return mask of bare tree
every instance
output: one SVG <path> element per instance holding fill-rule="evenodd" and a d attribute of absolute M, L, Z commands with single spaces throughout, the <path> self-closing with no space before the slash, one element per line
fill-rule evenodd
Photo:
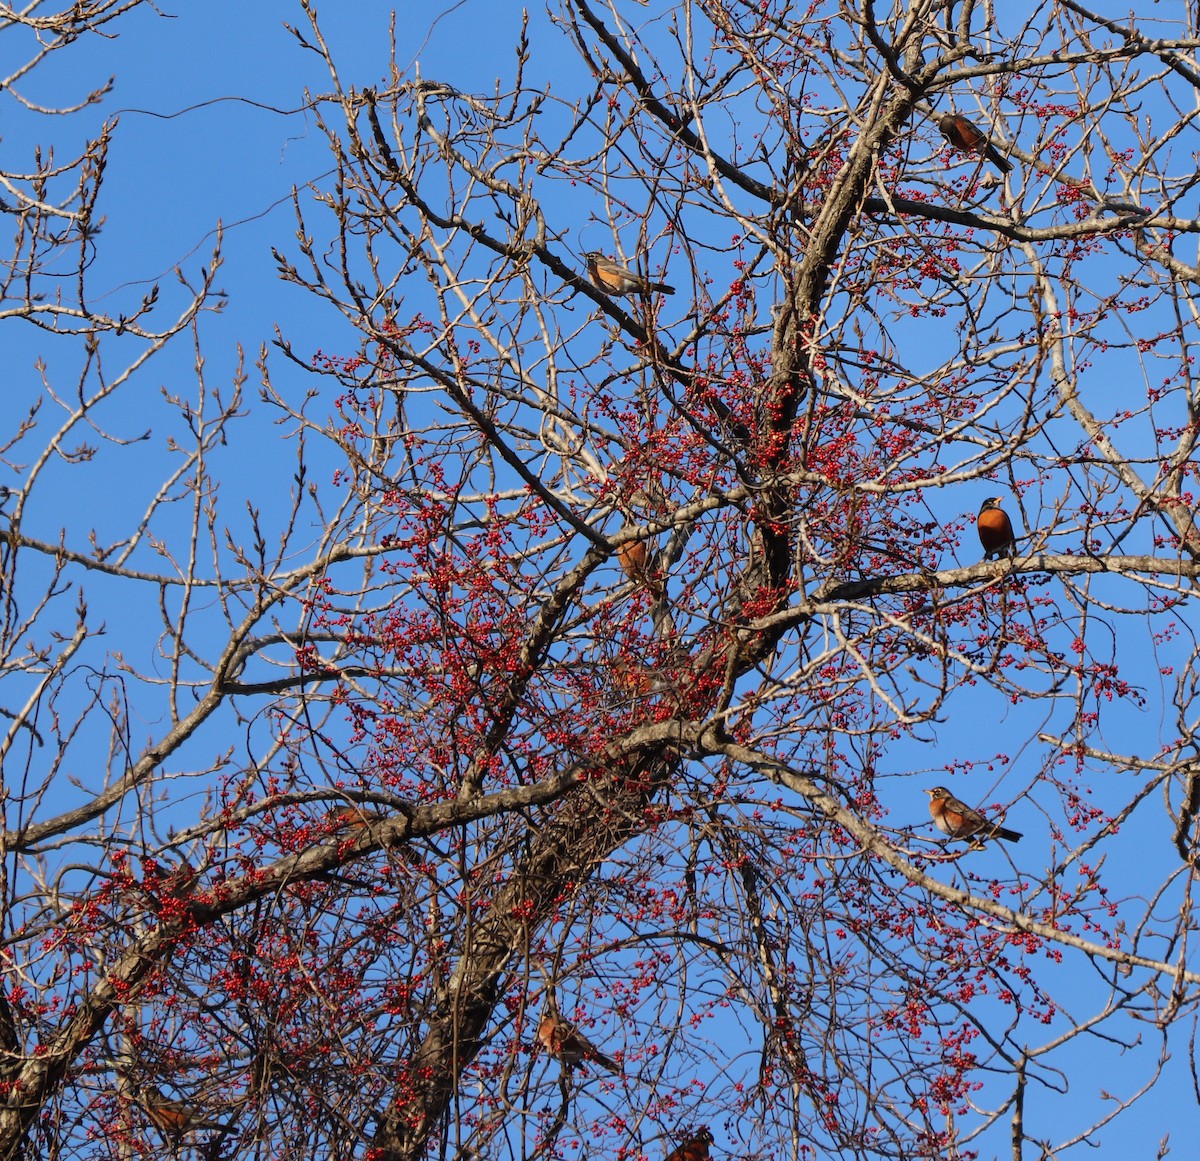
<path fill-rule="evenodd" d="M 285 331 L 258 362 L 259 392 L 209 384 L 201 355 L 219 255 L 175 306 L 153 292 L 122 315 L 97 315 L 85 285 L 106 136 L 72 164 L 6 177 L 19 227 L 4 312 L 85 353 L 77 382 L 46 378 L 44 403 L 11 431 L 4 456 L 22 482 L 5 506 L 5 880 L 8 944 L 0 1155 L 134 1156 L 194 1148 L 206 1157 L 657 1156 L 709 1125 L 721 1156 L 1064 1157 L 1139 1119 L 1145 1092 L 1186 1082 L 1197 994 L 1189 953 L 1197 824 L 1195 638 L 1186 614 L 1197 564 L 1193 266 L 1181 253 L 1196 166 L 1183 152 L 1200 83 L 1194 26 L 1115 22 L 1070 0 L 1015 14 L 965 0 L 815 5 L 567 0 L 521 31 L 497 89 L 401 71 L 368 89 L 340 70 L 309 4 L 296 41 L 325 60 L 331 89 L 312 101 L 337 171 L 277 253 L 281 279 L 307 289 L 362 337 L 344 352 Z M 165 345 L 192 335 L 196 385 L 169 393 L 172 463 L 118 533 L 34 535 L 27 515 L 47 472 L 69 457 L 120 467 L 139 434 L 110 431 L 103 409 Z M 242 513 L 224 477 L 240 439 L 288 488 Z M 77 252 L 77 302 L 43 294 L 45 248 Z M 1104 1093 L 1078 1091 L 1087 1061 L 1120 1061 Z M 267 418 L 287 437 L 287 472 L 253 432 Z M 578 61 L 573 88 L 543 79 L 549 53 Z M 68 44 L 76 11 L 46 26 Z M 95 22 L 132 5 L 96 5 Z"/>

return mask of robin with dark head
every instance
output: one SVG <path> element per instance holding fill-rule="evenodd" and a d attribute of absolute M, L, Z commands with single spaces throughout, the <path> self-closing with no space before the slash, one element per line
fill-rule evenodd
<path fill-rule="evenodd" d="M 226 1128 L 226 1124 L 205 1119 L 198 1111 L 177 1100 L 168 1097 L 153 1086 L 133 1088 L 132 1094 L 149 1119 L 164 1137 L 175 1140 L 191 1132 L 206 1130 L 222 1130 Z"/>
<path fill-rule="evenodd" d="M 970 839 L 975 843 L 991 838 L 998 838 L 1011 842 L 1019 841 L 1022 834 L 989 821 L 980 813 L 952 795 L 945 787 L 939 786 L 925 791 L 930 797 L 929 809 L 936 826 L 952 839 Z"/>
<path fill-rule="evenodd" d="M 621 1073 L 621 1068 L 614 1060 L 600 1051 L 576 1028 L 560 1014 L 555 1003 L 551 1000 L 547 1003 L 537 1031 L 537 1042 L 549 1053 L 569 1069 L 579 1066 L 586 1061 L 596 1064 L 614 1073 Z"/>
<path fill-rule="evenodd" d="M 981 544 L 985 551 L 984 561 L 1006 555 L 1011 557 L 1016 555 L 1015 537 L 1011 521 L 1000 505 L 1001 496 L 985 498 L 977 517 L 977 529 Z"/>
<path fill-rule="evenodd" d="M 708 1161 L 709 1155 L 709 1149 L 714 1139 L 708 1127 L 703 1126 L 698 1129 L 676 1149 L 668 1155 L 666 1161 Z"/>
<path fill-rule="evenodd" d="M 1002 174 L 1008 174 L 1014 167 L 998 150 L 989 139 L 986 134 L 965 117 L 960 114 L 947 112 L 939 117 L 937 123 L 942 134 L 953 147 L 961 152 L 972 153 L 989 161 L 999 169 Z"/>
<path fill-rule="evenodd" d="M 664 294 L 675 294 L 674 288 L 664 283 L 654 282 L 636 273 L 625 266 L 599 252 L 590 251 L 584 255 L 587 265 L 589 279 L 596 288 L 607 294 L 619 296 L 640 293 L 660 292 Z"/>

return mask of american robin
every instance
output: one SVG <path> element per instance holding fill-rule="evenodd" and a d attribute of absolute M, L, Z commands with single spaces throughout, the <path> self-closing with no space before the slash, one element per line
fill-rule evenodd
<path fill-rule="evenodd" d="M 651 555 L 645 540 L 631 540 L 623 543 L 619 546 L 616 553 L 618 561 L 625 575 L 634 583 L 643 585 L 655 598 L 661 598 L 666 594 L 661 578 L 649 565 Z"/>
<path fill-rule="evenodd" d="M 614 685 L 625 695 L 632 698 L 639 698 L 663 692 L 670 687 L 670 682 L 659 670 L 639 663 L 624 656 L 619 656 L 612 661 L 610 668 L 614 678 Z"/>
<path fill-rule="evenodd" d="M 1023 834 L 988 821 L 984 816 L 955 797 L 944 787 L 939 786 L 925 791 L 930 795 L 929 809 L 935 823 L 940 830 L 955 839 L 971 839 L 978 841 L 990 838 L 999 838 L 1011 842 L 1019 841 Z"/>
<path fill-rule="evenodd" d="M 708 1161 L 709 1155 L 709 1148 L 714 1139 L 708 1127 L 703 1125 L 677 1148 L 667 1156 L 666 1161 Z"/>
<path fill-rule="evenodd" d="M 984 561 L 1003 555 L 1016 556 L 1015 538 L 1011 521 L 1000 505 L 1001 497 L 988 497 L 983 503 L 977 517 L 977 529 L 981 544 L 985 551 Z"/>
<path fill-rule="evenodd" d="M 227 1127 L 224 1123 L 209 1120 L 182 1102 L 168 1097 L 152 1085 L 145 1088 L 138 1087 L 133 1089 L 133 1096 L 154 1125 L 164 1136 L 174 1139 L 198 1130 L 221 1130 Z"/>
<path fill-rule="evenodd" d="M 636 582 L 642 582 L 645 576 L 648 553 L 646 542 L 641 540 L 623 542 L 618 548 L 617 553 L 618 562 L 628 578 Z"/>
<path fill-rule="evenodd" d="M 949 143 L 956 149 L 962 152 L 973 153 L 988 160 L 998 168 L 1002 174 L 1006 174 L 1012 170 L 1013 166 L 995 147 L 984 132 L 962 115 L 948 112 L 940 116 L 937 123 L 940 130 Z"/>
<path fill-rule="evenodd" d="M 568 1068 L 573 1068 L 587 1061 L 597 1064 L 615 1073 L 621 1073 L 621 1068 L 617 1063 L 598 1049 L 577 1029 L 559 1013 L 555 1004 L 551 1001 L 547 1005 L 538 1027 L 537 1036 L 538 1043 L 548 1052 Z"/>
<path fill-rule="evenodd" d="M 674 288 L 664 283 L 654 282 L 639 275 L 623 265 L 599 252 L 590 251 L 584 254 L 590 280 L 596 288 L 610 295 L 627 295 L 637 293 L 661 292 L 665 294 L 675 294 Z"/>
<path fill-rule="evenodd" d="M 372 824 L 384 821 L 385 817 L 381 812 L 368 810 L 359 805 L 332 806 L 326 813 L 323 820 L 330 834 L 339 834 L 367 828 Z"/>

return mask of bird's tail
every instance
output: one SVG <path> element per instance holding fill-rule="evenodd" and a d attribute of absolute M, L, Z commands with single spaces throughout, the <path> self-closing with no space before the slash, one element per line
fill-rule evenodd
<path fill-rule="evenodd" d="M 1007 174 L 1012 171 L 1013 167 L 1012 163 L 1006 158 L 993 146 L 989 146 L 987 150 L 988 159 L 1000 170 L 1002 174 Z"/>
<path fill-rule="evenodd" d="M 1022 832 L 1018 832 L 999 826 L 993 826 L 989 833 L 989 837 L 998 838 L 1010 842 L 1018 842 L 1022 837 Z"/>
<path fill-rule="evenodd" d="M 612 1058 L 596 1050 L 594 1048 L 592 1052 L 588 1054 L 587 1059 L 592 1062 L 599 1065 L 616 1074 L 621 1074 L 623 1070 Z"/>

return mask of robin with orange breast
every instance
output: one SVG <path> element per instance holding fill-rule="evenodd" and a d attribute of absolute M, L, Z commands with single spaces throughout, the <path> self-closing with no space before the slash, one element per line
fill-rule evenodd
<path fill-rule="evenodd" d="M 709 1148 L 714 1139 L 708 1127 L 702 1126 L 676 1149 L 668 1155 L 666 1161 L 708 1161 L 709 1155 Z"/>
<path fill-rule="evenodd" d="M 626 576 L 636 584 L 642 585 L 654 596 L 660 599 L 665 596 L 665 589 L 660 575 L 651 565 L 651 554 L 645 540 L 630 540 L 622 543 L 616 550 L 617 560 Z"/>
<path fill-rule="evenodd" d="M 948 142 L 960 152 L 972 153 L 989 161 L 997 167 L 1002 174 L 1008 174 L 1014 167 L 998 150 L 989 139 L 986 134 L 965 117 L 960 114 L 948 112 L 940 116 L 937 122 L 939 129 Z"/>
<path fill-rule="evenodd" d="M 627 698 L 639 698 L 662 693 L 672 688 L 672 683 L 668 676 L 658 669 L 640 663 L 627 656 L 618 656 L 611 663 L 609 668 L 613 676 L 615 689 Z"/>
<path fill-rule="evenodd" d="M 988 497 L 983 503 L 977 517 L 977 530 L 981 544 L 985 551 L 984 561 L 1006 555 L 1011 557 L 1016 555 L 1015 537 L 1011 521 L 1000 505 L 1001 497 Z"/>
<path fill-rule="evenodd" d="M 1011 842 L 1019 841 L 1022 834 L 989 821 L 978 811 L 970 807 L 954 796 L 945 787 L 939 786 L 925 791 L 930 797 L 929 809 L 936 826 L 952 839 L 971 839 L 974 844 L 990 838 L 998 838 Z"/>
<path fill-rule="evenodd" d="M 569 1069 L 579 1066 L 585 1061 L 597 1064 L 615 1073 L 621 1073 L 621 1067 L 611 1058 L 603 1053 L 585 1036 L 559 1013 L 555 1003 L 551 1000 L 547 1004 L 537 1030 L 537 1040 L 540 1045 Z"/>
<path fill-rule="evenodd" d="M 369 827 L 373 824 L 385 821 L 387 817 L 381 811 L 367 809 L 355 804 L 330 807 L 322 820 L 324 826 L 330 834 L 340 834 L 358 831 Z"/>
<path fill-rule="evenodd" d="M 153 1086 L 133 1088 L 134 1098 L 157 1129 L 167 1138 L 175 1140 L 186 1134 L 200 1130 L 222 1130 L 226 1128 L 226 1124 L 205 1119 L 198 1111 L 177 1100 L 168 1097 Z"/>
<path fill-rule="evenodd" d="M 599 252 L 591 251 L 584 254 L 590 280 L 596 288 L 610 295 L 624 295 L 656 292 L 675 294 L 674 288 L 664 283 L 652 281 L 638 274 L 616 261 Z"/>
<path fill-rule="evenodd" d="M 630 580 L 641 583 L 645 578 L 648 553 L 646 542 L 641 540 L 633 540 L 622 543 L 617 549 L 617 559 L 623 571 Z"/>

